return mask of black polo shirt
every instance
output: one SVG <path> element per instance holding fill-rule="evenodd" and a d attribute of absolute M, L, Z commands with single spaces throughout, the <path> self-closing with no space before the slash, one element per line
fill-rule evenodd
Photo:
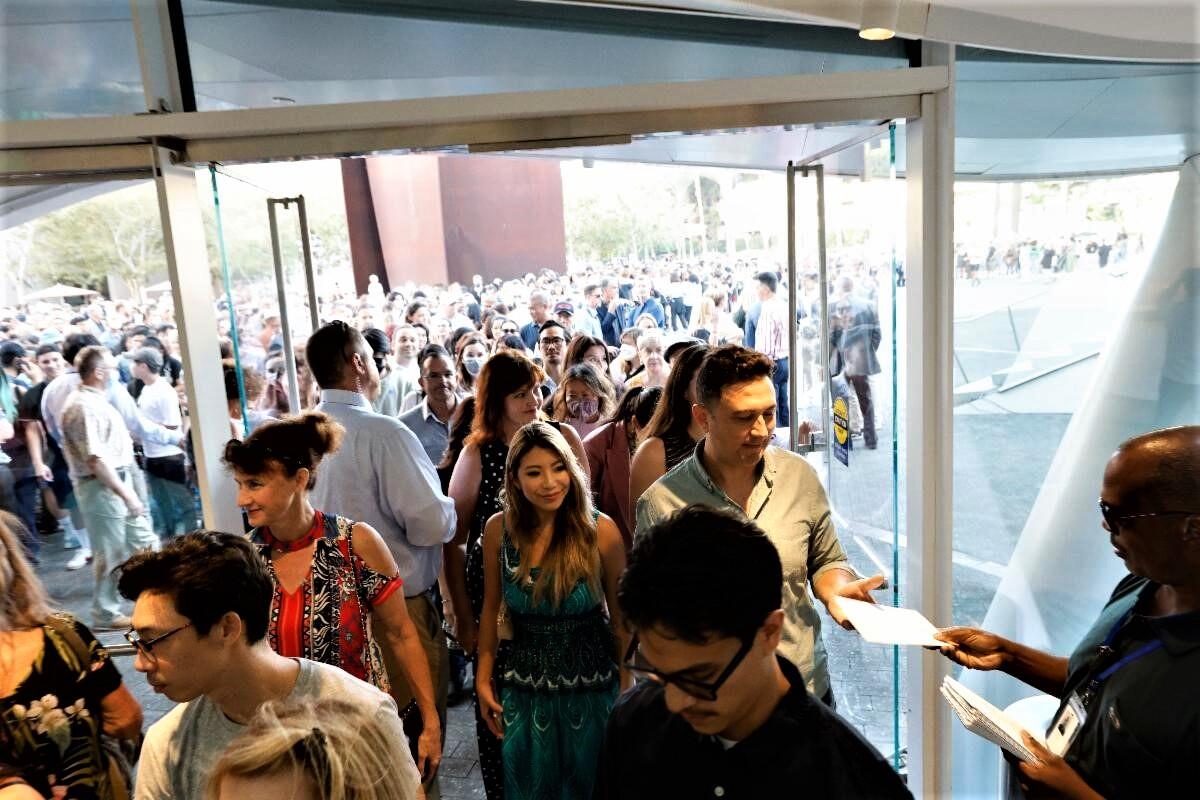
<path fill-rule="evenodd" d="M 1097 671 L 1157 639 L 1164 645 L 1130 662 L 1111 675 L 1102 685 L 1087 709 L 1087 720 L 1064 757 L 1094 790 L 1109 799 L 1200 795 L 1200 611 L 1163 617 L 1144 616 L 1159 585 L 1131 574 L 1120 581 L 1101 614 L 1069 659 L 1064 705 L 1071 692 L 1083 690 L 1097 661 L 1099 645 L 1127 612 L 1134 611 L 1111 644 L 1115 652 Z"/>
<path fill-rule="evenodd" d="M 678 798 L 720 798 L 730 800 L 795 797 L 832 798 L 912 798 L 908 790 L 880 753 L 833 711 L 809 695 L 797 668 L 780 656 L 779 663 L 792 687 L 765 723 L 746 738 L 727 750 L 715 737 L 699 734 L 687 722 L 666 709 L 662 685 L 645 681 L 619 700 L 610 717 L 600 758 L 593 800 L 616 800 Z"/>

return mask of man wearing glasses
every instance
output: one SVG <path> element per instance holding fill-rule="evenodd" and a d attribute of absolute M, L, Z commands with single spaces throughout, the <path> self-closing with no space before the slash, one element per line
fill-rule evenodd
<path fill-rule="evenodd" d="M 562 379 L 567 338 L 567 334 L 562 324 L 552 318 L 541 325 L 538 336 L 538 343 L 542 358 L 542 365 L 548 378 L 543 385 L 552 393 Z"/>
<path fill-rule="evenodd" d="M 136 795 L 137 800 L 202 800 L 211 768 L 230 741 L 242 732 L 261 705 L 269 701 L 334 698 L 365 707 L 391 736 L 403 741 L 404 733 L 394 700 L 386 694 L 336 667 L 300 658 L 285 658 L 271 650 L 266 636 L 273 589 L 269 569 L 245 536 L 199 530 L 170 541 L 160 552 L 139 552 L 119 567 L 121 594 L 134 602 L 133 629 L 125 636 L 136 649 L 134 668 L 143 674 L 154 691 L 179 704 L 148 729 L 138 764 Z M 415 764 L 409 759 L 394 766 L 410 777 L 410 796 L 415 796 L 420 782 Z"/>
<path fill-rule="evenodd" d="M 89 533 L 94 557 L 93 630 L 112 630 L 127 627 L 130 619 L 122 613 L 112 568 L 138 549 L 158 547 L 159 541 L 153 530 L 146 508 L 136 489 L 132 472 L 134 463 L 133 442 L 122 415 L 111 405 L 106 395 L 110 376 L 118 367 L 109 349 L 90 345 L 78 352 L 75 361 L 80 383 L 68 401 L 61 423 L 63 447 L 79 507 Z"/>
<path fill-rule="evenodd" d="M 879 753 L 825 704 L 810 696 L 798 668 L 777 652 L 784 627 L 783 571 L 778 550 L 755 524 L 734 513 L 695 504 L 673 514 L 644 531 L 634 545 L 617 597 L 633 635 L 624 666 L 643 681 L 619 700 L 611 715 L 601 753 L 594 800 L 677 797 L 740 798 L 909 798 L 910 793 Z"/>
<path fill-rule="evenodd" d="M 1045 747 L 1026 736 L 1025 744 L 1039 757 L 1039 764 L 1018 763 L 1022 788 L 1069 798 L 1162 797 L 1192 795 L 1200 784 L 1200 587 L 1200 425 L 1155 431 L 1124 442 L 1106 465 L 1100 496 L 1101 527 L 1107 532 L 1113 551 L 1130 573 L 1119 582 L 1099 617 L 1069 658 L 1056 656 L 976 628 L 956 627 L 939 631 L 943 654 L 960 665 L 979 670 L 998 669 L 1061 700 L 1047 734 Z"/>

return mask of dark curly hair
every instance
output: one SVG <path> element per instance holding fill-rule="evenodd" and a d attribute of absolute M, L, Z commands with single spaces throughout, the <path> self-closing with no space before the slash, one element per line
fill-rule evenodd
<path fill-rule="evenodd" d="M 178 612 L 189 620 L 199 635 L 204 636 L 226 613 L 233 612 L 241 618 L 250 644 L 258 642 L 266 636 L 273 586 L 268 567 L 255 546 L 244 536 L 205 530 L 199 530 L 171 540 L 158 551 L 141 550 L 117 567 L 119 592 L 128 600 L 135 601 L 144 592 L 160 593 L 171 597 Z"/>
<path fill-rule="evenodd" d="M 343 427 L 324 413 L 309 411 L 277 421 L 269 422 L 259 427 L 243 442 L 233 438 L 226 443 L 222 460 L 226 466 L 248 475 L 262 475 L 276 465 L 289 477 L 302 468 L 309 470 L 310 476 L 307 488 L 312 489 L 315 484 L 315 471 L 322 458 L 339 447 L 345 431 Z"/>
<path fill-rule="evenodd" d="M 774 362 L 766 355 L 747 348 L 730 344 L 712 349 L 704 358 L 700 365 L 696 394 L 698 403 L 707 406 L 720 399 L 723 390 L 728 386 L 745 383 L 761 377 L 770 377 L 774 368 Z"/>

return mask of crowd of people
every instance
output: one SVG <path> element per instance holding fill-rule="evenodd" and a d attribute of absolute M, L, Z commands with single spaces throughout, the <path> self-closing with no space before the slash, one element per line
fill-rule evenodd
<path fill-rule="evenodd" d="M 908 789 L 882 756 L 836 712 L 836 692 L 821 634 L 823 617 L 851 629 L 842 600 L 870 601 L 884 578 L 858 574 L 841 544 L 816 470 L 774 436 L 787 423 L 790 324 L 812 330 L 821 305 L 814 276 L 804 276 L 796 320 L 790 320 L 780 274 L 755 264 L 599 269 L 386 293 L 376 280 L 361 298 L 330 297 L 319 311 L 324 323 L 285 354 L 279 317 L 246 292 L 220 301 L 230 437 L 222 456 L 245 518 L 245 531 L 199 531 L 184 386 L 169 309 L 109 302 L 32 321 L 32 309 L 6 317 L 1 384 L 6 514 L 0 526 L 0 796 L 113 797 L 149 799 L 258 796 L 365 798 L 437 796 L 448 702 L 472 697 L 483 782 L 488 798 L 772 797 L 796 786 L 829 797 L 908 797 Z M 1139 614 L 1195 615 L 1199 510 L 1149 545 L 1143 531 L 1193 500 L 1200 430 L 1182 429 L 1126 444 L 1111 466 L 1169 451 L 1192 467 L 1179 473 L 1149 470 L 1163 486 L 1105 485 L 1106 521 L 1136 579 L 1113 597 L 1137 597 Z M 876 446 L 869 376 L 878 372 L 877 276 L 860 263 L 838 267 L 828 300 L 831 350 L 804 355 L 802 392 L 828 367 L 861 407 L 864 446 Z M 1090 675 L 1091 649 L 1068 663 L 973 629 L 948 629 L 944 653 L 970 668 L 1003 668 L 1067 700 Z M 1072 748 L 1021 768 L 1022 780 L 1077 796 L 1123 796 L 1131 761 L 1110 760 L 1115 744 L 1095 722 Z M 91 624 L 53 612 L 34 570 L 43 537 L 59 528 L 76 548 L 68 570 L 94 565 Z M 142 712 L 92 633 L 123 630 L 149 686 L 179 704 L 147 730 L 135 771 L 123 775 L 110 743 L 141 740 Z M 1192 669 L 1195 650 L 1166 648 L 1139 662 L 1141 668 Z M 1164 780 L 1194 768 L 1178 747 L 1154 754 Z M 1195 713 L 1178 725 L 1180 747 L 1195 747 Z M 294 355 L 300 408 L 292 408 L 286 381 Z M 1124 627 L 1105 641 L 1111 651 L 1123 646 Z"/>

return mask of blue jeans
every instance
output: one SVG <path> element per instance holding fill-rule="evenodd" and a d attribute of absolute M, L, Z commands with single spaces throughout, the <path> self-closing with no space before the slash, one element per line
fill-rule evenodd
<path fill-rule="evenodd" d="M 775 388 L 777 406 L 776 415 L 776 424 L 781 427 L 790 425 L 789 390 L 789 359 L 785 358 L 775 359 L 772 377 L 772 382 Z"/>

